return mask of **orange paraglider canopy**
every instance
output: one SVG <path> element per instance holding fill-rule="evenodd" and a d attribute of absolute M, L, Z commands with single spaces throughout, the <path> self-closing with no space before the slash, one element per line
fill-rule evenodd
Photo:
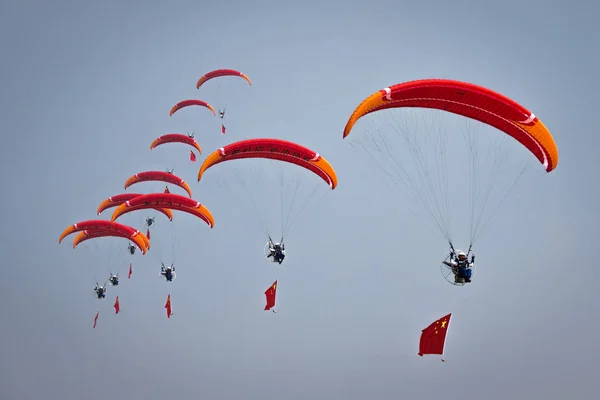
<path fill-rule="evenodd" d="M 200 100 L 191 99 L 189 100 L 185 100 L 180 102 L 173 106 L 171 110 L 170 111 L 170 116 L 171 116 L 176 112 L 181 109 L 186 107 L 195 105 L 196 106 L 201 106 L 207 108 L 211 111 L 212 111 L 213 115 L 217 115 L 213 107 L 208 103 L 204 101 Z"/>
<path fill-rule="evenodd" d="M 145 182 L 150 181 L 160 181 L 178 186 L 186 191 L 191 198 L 192 196 L 192 192 L 190 186 L 181 178 L 169 172 L 157 171 L 148 171 L 144 172 L 138 173 L 128 178 L 124 185 L 124 190 L 131 186 L 137 183 Z"/>
<path fill-rule="evenodd" d="M 123 194 L 112 196 L 105 200 L 100 204 L 97 210 L 97 214 L 99 215 L 105 210 L 109 208 L 116 207 L 120 205 L 126 201 L 130 200 L 138 196 L 142 196 L 142 194 L 132 193 L 127 193 Z M 157 211 L 161 213 L 167 217 L 171 222 L 173 219 L 173 214 L 170 209 L 160 208 L 153 208 Z"/>
<path fill-rule="evenodd" d="M 195 148 L 199 154 L 203 153 L 200 146 L 191 134 L 187 135 L 173 133 L 171 134 L 166 134 L 159 137 L 154 140 L 150 145 L 150 149 L 154 149 L 154 148 L 163 144 L 170 143 L 181 143 L 186 144 Z"/>
<path fill-rule="evenodd" d="M 218 77 L 229 76 L 236 76 L 240 77 L 244 79 L 251 85 L 251 81 L 249 77 L 245 74 L 239 71 L 231 69 L 220 69 L 209 72 L 202 77 L 197 81 L 196 88 L 199 89 L 201 85 L 207 81 Z"/>
<path fill-rule="evenodd" d="M 357 107 L 348 120 L 343 133 L 344 138 L 349 135 L 355 123 L 362 117 L 370 113 L 385 109 L 393 108 L 412 107 L 429 108 L 442 110 L 476 120 L 494 127 L 513 137 L 528 149 L 544 166 L 547 172 L 554 170 L 558 163 L 558 150 L 552 135 L 543 123 L 531 112 L 521 105 L 505 96 L 489 89 L 469 83 L 443 79 L 425 79 L 402 83 L 382 89 L 368 97 Z"/>
<path fill-rule="evenodd" d="M 290 142 L 278 139 L 261 138 L 259 139 L 252 139 L 236 142 L 221 148 L 209 155 L 205 160 L 198 173 L 198 181 L 200 181 L 205 171 L 211 167 L 222 162 L 230 160 L 250 158 L 264 158 L 278 160 L 294 164 L 307 169 L 319 176 L 334 190 L 337 185 L 337 176 L 332 166 L 324 158 L 314 151 L 300 145 Z"/>
<path fill-rule="evenodd" d="M 148 195 L 139 196 L 118 206 L 113 213 L 111 220 L 114 221 L 122 215 L 126 213 L 141 209 L 158 207 L 181 211 L 197 216 L 207 223 L 211 228 L 214 227 L 214 218 L 209 210 L 200 203 L 195 200 L 182 196 L 170 193 L 153 193 Z"/>
<path fill-rule="evenodd" d="M 123 237 L 127 237 L 135 243 L 137 244 L 141 251 L 145 254 L 147 249 L 150 249 L 150 243 L 146 236 L 140 232 L 140 231 L 125 225 L 105 220 L 87 220 L 72 225 L 65 229 L 60 236 L 59 243 L 67 236 L 73 233 L 84 231 L 96 232 L 99 231 L 109 231 L 116 232 L 123 235 Z"/>

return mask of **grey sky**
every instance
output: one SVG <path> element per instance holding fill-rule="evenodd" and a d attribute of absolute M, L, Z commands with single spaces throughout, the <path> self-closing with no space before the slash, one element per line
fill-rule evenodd
<path fill-rule="evenodd" d="M 0 282 L 0 298 L 5 309 L 0 328 L 0 398 L 10 400 L 49 398 L 76 399 L 257 399 L 272 396 L 282 399 L 543 399 L 589 398 L 598 392 L 600 308 L 595 291 L 600 276 L 594 249 L 598 235 L 597 121 L 600 60 L 597 6 L 559 1 L 447 1 L 298 2 L 99 1 L 95 2 L 7 0 L 0 3 L 2 159 L 3 216 L 1 250 L 6 275 Z M 392 198 L 341 137 L 348 116 L 363 98 L 384 86 L 429 76 L 465 80 L 497 90 L 528 107 L 549 127 L 559 147 L 559 167 L 500 211 L 477 244 L 478 273 L 471 287 L 456 288 L 443 280 L 437 266 L 446 246 L 407 211 L 402 197 Z M 263 237 L 256 224 L 218 184 L 219 170 L 199 184 L 194 181 L 199 164 L 187 161 L 187 149 L 174 145 L 150 151 L 150 141 L 163 133 L 194 130 L 205 154 L 228 142 L 253 137 L 282 137 L 316 149 L 336 167 L 340 187 L 306 210 L 289 237 L 289 257 L 281 268 L 262 260 Z M 123 181 L 135 172 L 157 168 L 172 168 L 192 185 L 194 196 L 215 213 L 216 227 L 212 231 L 190 217 L 176 212 L 178 279 L 170 286 L 158 279 L 158 256 L 133 256 L 134 277 L 110 291 L 102 304 L 91 295 L 95 275 L 101 280 L 107 269 L 100 250 L 71 249 L 70 240 L 57 244 L 59 232 L 73 222 L 93 218 L 100 200 L 122 192 Z M 218 135 L 218 123 L 200 110 L 186 110 L 169 118 L 168 109 L 183 98 L 215 99 L 216 87 L 197 92 L 193 85 L 206 70 L 232 67 L 248 73 L 254 86 L 227 80 L 228 134 Z M 417 357 L 420 330 L 452 311 L 445 365 L 436 356 Z M 278 314 L 263 312 L 265 288 L 279 278 Z M 157 236 L 152 251 L 169 253 L 170 240 Z M 163 307 L 167 294 L 171 292 L 175 315 L 167 321 Z M 111 306 L 117 293 L 124 313 L 115 316 Z M 96 308 L 101 309 L 97 330 L 90 329 Z M 162 190 L 162 185 L 148 184 L 135 190 Z M 128 258 L 118 251 L 124 265 L 119 271 L 124 275 Z M 159 232 L 168 224 L 161 220 L 154 231 Z M 126 220 L 139 226 L 138 215 Z"/>

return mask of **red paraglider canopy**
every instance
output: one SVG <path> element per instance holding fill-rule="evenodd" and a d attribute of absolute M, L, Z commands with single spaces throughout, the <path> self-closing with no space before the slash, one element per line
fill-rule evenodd
<path fill-rule="evenodd" d="M 197 89 L 208 80 L 224 76 L 237 76 L 241 77 L 247 81 L 251 86 L 251 81 L 249 77 L 245 74 L 239 71 L 231 69 L 219 69 L 210 72 L 201 77 L 197 82 L 196 87 Z"/>

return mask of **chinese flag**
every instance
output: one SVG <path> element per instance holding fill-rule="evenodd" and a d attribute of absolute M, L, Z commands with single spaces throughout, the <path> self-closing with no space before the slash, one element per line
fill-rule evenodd
<path fill-rule="evenodd" d="M 117 295 L 114 305 L 115 310 L 115 314 L 118 314 L 120 310 L 120 308 L 119 299 Z"/>
<path fill-rule="evenodd" d="M 264 309 L 265 310 L 271 310 L 271 308 L 275 306 L 276 292 L 277 285 L 277 281 L 276 281 L 265 291 L 266 301 L 266 305 Z"/>
<path fill-rule="evenodd" d="M 130 262 L 128 274 L 128 278 L 129 280 L 132 274 L 132 265 Z"/>
<path fill-rule="evenodd" d="M 190 161 L 192 162 L 196 162 L 197 158 L 194 152 L 190 150 Z"/>
<path fill-rule="evenodd" d="M 170 294 L 169 293 L 165 306 L 167 315 L 167 319 L 168 317 L 169 319 L 172 314 L 171 303 Z"/>
<path fill-rule="evenodd" d="M 168 188 L 168 186 L 165 186 L 164 194 L 165 192 L 165 194 L 169 194 L 170 192 Z"/>
<path fill-rule="evenodd" d="M 222 124 L 221 128 L 221 132 L 222 134 L 226 134 L 226 129 L 224 125 Z"/>
<path fill-rule="evenodd" d="M 421 335 L 418 355 L 422 356 L 425 354 L 437 354 L 441 355 L 443 354 L 446 335 L 451 316 L 451 313 L 434 322 L 429 326 L 423 330 Z"/>
<path fill-rule="evenodd" d="M 99 314 L 99 311 L 97 311 L 96 315 L 95 315 L 93 327 L 95 329 L 96 327 Z"/>

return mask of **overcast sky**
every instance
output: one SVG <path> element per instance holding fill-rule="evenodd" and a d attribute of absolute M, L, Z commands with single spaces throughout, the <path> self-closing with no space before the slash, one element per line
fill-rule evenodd
<path fill-rule="evenodd" d="M 598 6 L 556 0 L 315 2 L 245 1 L 7 1 L 0 4 L 0 103 L 3 143 L 0 147 L 3 210 L 1 251 L 5 273 L 0 283 L 0 298 L 5 309 L 0 328 L 0 398 L 5 399 L 217 399 L 434 399 L 585 399 L 598 392 L 600 309 L 595 289 L 600 276 L 596 254 L 599 214 L 597 117 L 600 64 Z M 561 155 L 555 172 L 538 174 L 534 186 L 525 185 L 498 212 L 476 242 L 477 270 L 472 284 L 460 288 L 446 283 L 438 267 L 448 245 L 410 212 L 406 197 L 379 175 L 341 133 L 349 115 L 363 98 L 384 87 L 409 80 L 439 77 L 473 82 L 503 93 L 533 111 L 553 133 Z M 295 141 L 322 154 L 336 169 L 340 185 L 332 192 L 316 176 L 301 175 L 305 195 L 317 184 L 319 191 L 286 236 L 287 259 L 280 267 L 264 261 L 265 236 L 251 206 L 251 196 L 266 213 L 280 209 L 280 187 L 250 180 L 246 189 L 232 177 L 233 166 L 217 165 L 197 184 L 196 173 L 205 155 L 230 142 L 254 137 L 272 137 Z M 123 181 L 139 171 L 170 168 L 191 184 L 194 198 L 210 208 L 217 222 L 213 230 L 191 216 L 177 212 L 172 225 L 158 214 L 149 254 L 129 256 L 124 240 L 97 240 L 72 249 L 72 236 L 59 245 L 58 236 L 71 223 L 95 218 L 95 209 L 104 198 L 124 192 Z M 435 356 L 417 356 L 420 330 L 447 313 L 452 313 L 444 364 Z M 172 144 L 149 151 L 150 141 L 164 133 L 194 131 L 204 153 L 192 164 L 187 146 Z M 169 109 L 180 100 L 197 97 L 226 110 L 227 135 L 220 135 L 218 118 L 199 108 L 184 109 L 169 118 Z M 203 73 L 218 68 L 236 68 L 250 75 L 252 86 L 237 78 L 226 78 L 195 90 L 195 82 Z M 130 261 L 134 272 L 102 300 L 93 298 L 95 279 L 103 283 L 111 270 L 125 276 Z M 264 311 L 264 292 L 275 279 L 279 280 L 276 314 Z M 160 261 L 174 262 L 179 275 L 172 284 L 159 280 Z M 459 229 L 470 215 L 467 205 L 459 202 L 451 214 Z M 161 191 L 164 184 L 146 183 L 127 190 L 135 192 Z M 141 229 L 145 212 L 125 216 L 122 221 Z M 167 320 L 163 306 L 170 292 L 174 315 Z M 290 193 L 296 168 L 283 168 Z M 123 312 L 115 316 L 111 305 L 118 294 Z M 518 161 L 535 161 L 532 155 L 516 152 Z M 457 236 L 458 246 L 468 246 L 468 236 Z M 352 135 L 364 135 L 366 123 L 356 127 Z M 270 223 L 275 236 L 280 234 L 278 221 Z M 100 314 L 96 330 L 91 327 L 97 309 Z M 450 190 L 460 192 L 461 182 Z"/>

